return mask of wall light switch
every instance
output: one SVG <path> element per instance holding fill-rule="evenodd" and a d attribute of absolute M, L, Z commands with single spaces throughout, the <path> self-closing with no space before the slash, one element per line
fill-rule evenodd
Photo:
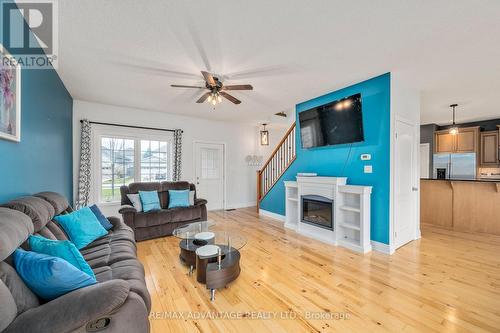
<path fill-rule="evenodd" d="M 373 173 L 373 170 L 372 165 L 365 165 L 364 168 L 364 173 L 369 173 L 369 174 Z"/>
<path fill-rule="evenodd" d="M 361 156 L 361 160 L 364 161 L 372 160 L 371 159 L 371 154 L 362 154 Z"/>

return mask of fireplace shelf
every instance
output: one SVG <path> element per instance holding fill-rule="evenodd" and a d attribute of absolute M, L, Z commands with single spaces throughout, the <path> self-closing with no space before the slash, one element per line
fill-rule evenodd
<path fill-rule="evenodd" d="M 340 206 L 339 209 L 346 211 L 355 212 L 360 213 L 361 211 L 359 207 L 357 208 L 358 207 L 344 206 Z"/>
<path fill-rule="evenodd" d="M 371 187 L 367 186 L 341 185 L 339 188 L 338 202 L 339 206 L 337 225 L 338 225 L 337 235 L 339 244 L 355 251 L 365 253 L 371 251 L 370 230 L 370 207 Z"/>
<path fill-rule="evenodd" d="M 354 230 L 359 231 L 360 231 L 360 227 L 356 225 L 348 223 L 343 222 L 345 223 L 340 223 L 339 226 L 340 227 Z"/>

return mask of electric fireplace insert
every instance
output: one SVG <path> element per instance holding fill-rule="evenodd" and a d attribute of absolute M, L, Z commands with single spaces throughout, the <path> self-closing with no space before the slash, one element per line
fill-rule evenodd
<path fill-rule="evenodd" d="M 325 197 L 317 195 L 306 195 L 301 197 L 302 203 L 302 213 L 301 220 L 302 222 L 333 231 L 333 213 L 334 201 Z"/>

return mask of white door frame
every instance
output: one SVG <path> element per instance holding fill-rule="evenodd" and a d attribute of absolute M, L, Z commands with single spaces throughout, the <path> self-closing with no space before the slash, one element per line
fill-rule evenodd
<path fill-rule="evenodd" d="M 413 186 L 417 188 L 420 191 L 418 178 L 420 165 L 419 154 L 419 139 L 420 124 L 414 122 L 406 118 L 397 115 L 394 119 L 394 135 L 393 158 L 394 162 L 396 159 L 396 122 L 401 122 L 407 124 L 413 128 L 414 143 L 413 148 L 414 164 L 413 166 L 415 170 L 412 175 L 413 181 L 412 179 Z M 420 207 L 419 192 L 415 192 L 414 205 L 415 213 L 413 224 L 414 222 L 414 227 L 413 240 L 416 240 L 420 238 L 420 216 L 419 211 Z M 390 251 L 391 253 L 399 247 L 404 245 L 396 244 L 396 240 L 394 236 L 397 221 L 396 220 L 396 198 L 393 198 L 394 202 L 392 206 L 392 222 L 390 225 Z M 392 192 L 396 194 L 396 163 L 394 163 L 394 168 L 392 178 Z"/>
<path fill-rule="evenodd" d="M 196 144 L 209 144 L 222 145 L 223 149 L 223 168 L 222 172 L 223 188 L 223 196 L 222 200 L 223 204 L 223 210 L 226 210 L 226 189 L 227 181 L 226 177 L 227 173 L 226 171 L 227 167 L 226 148 L 226 143 L 224 142 L 215 141 L 197 140 L 193 140 L 193 165 L 194 167 L 193 172 L 194 170 L 193 177 L 194 175 L 193 183 L 196 184 L 196 163 L 197 159 L 196 154 Z"/>
<path fill-rule="evenodd" d="M 429 152 L 427 156 L 428 164 L 427 166 L 428 170 L 428 175 L 430 178 L 430 168 L 429 170 L 430 162 L 429 154 L 430 152 L 430 143 L 420 143 L 419 148 L 425 146 Z M 422 176 L 420 172 L 420 164 L 419 162 L 419 178 L 423 177 Z M 422 158 L 422 156 L 420 156 L 419 161 L 420 162 L 421 162 Z M 419 155 L 420 153 L 420 148 L 419 150 Z"/>

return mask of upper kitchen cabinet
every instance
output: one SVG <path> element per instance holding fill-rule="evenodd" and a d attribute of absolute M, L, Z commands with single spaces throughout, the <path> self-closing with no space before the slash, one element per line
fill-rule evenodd
<path fill-rule="evenodd" d="M 471 152 L 473 153 L 478 151 L 479 131 L 479 127 L 468 127 L 466 128 L 460 128 L 458 133 L 455 135 L 450 134 L 448 130 L 435 131 L 435 153 L 467 153 Z"/>
<path fill-rule="evenodd" d="M 456 136 L 455 152 L 460 153 L 468 153 L 477 152 L 479 135 L 479 127 L 472 127 L 468 128 L 460 128 L 458 133 Z"/>
<path fill-rule="evenodd" d="M 481 138 L 481 166 L 486 167 L 498 167 L 499 163 L 499 131 L 487 131 L 485 132 L 481 132 L 480 136 Z"/>
<path fill-rule="evenodd" d="M 448 129 L 443 131 L 436 131 L 435 134 L 435 143 L 434 147 L 436 153 L 449 153 L 453 152 L 454 146 L 454 139 L 453 135 L 449 134 L 449 133 Z"/>

